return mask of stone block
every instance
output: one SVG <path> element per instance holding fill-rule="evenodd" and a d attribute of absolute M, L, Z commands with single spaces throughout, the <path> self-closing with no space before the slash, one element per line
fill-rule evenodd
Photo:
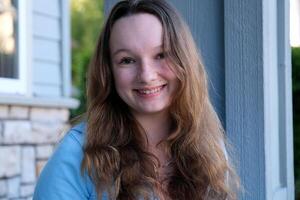
<path fill-rule="evenodd" d="M 21 170 L 20 157 L 21 159 L 21 150 L 19 146 L 0 146 L 0 170 L 0 178 L 3 177 L 11 177 L 20 174 Z"/>
<path fill-rule="evenodd" d="M 35 163 L 35 152 L 34 147 L 30 146 L 28 146 L 22 148 L 22 155 L 21 174 L 21 183 L 34 183 L 36 178 L 35 172 L 36 174 Z"/>
<path fill-rule="evenodd" d="M 20 178 L 18 177 L 12 177 L 14 178 L 7 179 L 8 191 L 7 197 L 11 199 L 12 198 L 17 198 L 19 197 L 20 183 Z"/>
<path fill-rule="evenodd" d="M 47 162 L 47 160 L 38 160 L 36 163 L 36 177 L 40 177 L 39 176 Z"/>
<path fill-rule="evenodd" d="M 4 105 L 0 105 L 0 119 L 4 119 L 8 118 L 8 116 L 9 106 Z"/>
<path fill-rule="evenodd" d="M 53 146 L 51 145 L 38 145 L 36 148 L 36 158 L 39 159 L 48 159 L 51 155 L 53 151 Z"/>
<path fill-rule="evenodd" d="M 56 143 L 59 141 L 66 129 L 66 125 L 62 123 L 50 123 L 36 122 L 32 122 L 32 133 L 33 137 L 32 139 L 37 143 Z"/>
<path fill-rule="evenodd" d="M 17 120 L 14 121 L 10 120 L 11 121 L 6 121 L 2 124 L 4 124 L 4 129 L 3 134 L 2 143 L 7 144 L 35 144 L 54 143 L 58 142 L 63 135 L 63 131 L 64 133 L 67 129 L 67 126 L 63 123 L 54 123 L 34 122 L 30 123 L 29 121 L 25 121 Z"/>
<path fill-rule="evenodd" d="M 11 106 L 9 110 L 9 118 L 20 119 L 27 119 L 29 116 L 29 108 L 24 106 Z"/>
<path fill-rule="evenodd" d="M 29 121 L 21 120 L 9 120 L 3 122 L 3 143 L 8 144 L 13 144 L 26 143 L 30 142 L 30 138 L 29 136 L 31 133 L 31 125 Z"/>
<path fill-rule="evenodd" d="M 0 180 L 0 197 L 2 197 L 6 196 L 8 191 L 6 190 L 8 190 L 7 183 L 5 179 L 1 179 L 3 180 Z"/>
<path fill-rule="evenodd" d="M 34 192 L 35 184 L 28 184 L 24 185 L 21 185 L 20 188 L 20 197 L 28 197 L 32 196 Z"/>
<path fill-rule="evenodd" d="M 62 109 L 44 108 L 32 108 L 30 112 L 30 119 L 33 121 L 50 123 L 57 122 L 67 122 L 69 119 L 69 110 L 67 109 Z"/>

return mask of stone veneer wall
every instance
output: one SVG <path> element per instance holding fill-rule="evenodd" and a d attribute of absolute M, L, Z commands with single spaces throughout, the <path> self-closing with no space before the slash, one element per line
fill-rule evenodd
<path fill-rule="evenodd" d="M 9 199 L 32 199 L 32 196 L 37 178 L 46 162 L 59 140 L 69 128 L 68 122 L 69 114 L 68 109 L 58 108 L 47 108 L 23 106 L 4 105 L 0 105 L 0 200 Z"/>

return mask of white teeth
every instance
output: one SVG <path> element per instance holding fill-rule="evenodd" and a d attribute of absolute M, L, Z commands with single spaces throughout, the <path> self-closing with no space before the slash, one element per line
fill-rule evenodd
<path fill-rule="evenodd" d="M 156 93 L 160 91 L 162 91 L 160 90 L 164 87 L 158 87 L 160 88 L 156 88 L 151 90 L 138 90 L 139 93 L 146 94 L 151 94 Z"/>

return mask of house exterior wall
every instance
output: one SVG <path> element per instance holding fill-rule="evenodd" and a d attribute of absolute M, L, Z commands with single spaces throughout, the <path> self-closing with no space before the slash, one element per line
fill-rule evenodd
<path fill-rule="evenodd" d="M 62 89 L 63 82 L 62 69 L 62 22 L 62 10 L 61 8 L 62 4 L 60 0 L 44 0 L 46 1 L 33 0 L 32 7 L 32 28 L 33 46 L 32 57 L 33 61 L 32 70 L 32 81 L 33 89 L 32 87 L 33 96 L 50 97 L 59 97 L 63 94 Z"/>
<path fill-rule="evenodd" d="M 60 139 L 69 128 L 69 108 L 75 108 L 79 103 L 70 97 L 71 82 L 70 77 L 71 74 L 70 59 L 69 11 L 68 0 L 26 0 L 26 11 L 22 10 L 28 18 L 28 29 L 29 36 L 26 46 L 21 47 L 29 52 L 28 81 L 28 92 L 23 95 L 18 94 L 8 95 L 0 91 L 0 199 L 31 199 L 36 181 L 44 165 L 50 156 L 53 150 Z"/>
<path fill-rule="evenodd" d="M 291 63 L 289 36 L 289 0 L 257 0 L 249 1 L 229 0 L 224 3 L 225 61 L 226 129 L 229 137 L 235 145 L 239 164 L 239 173 L 246 192 L 239 199 L 288 200 L 294 199 L 293 148 L 292 110 Z"/>

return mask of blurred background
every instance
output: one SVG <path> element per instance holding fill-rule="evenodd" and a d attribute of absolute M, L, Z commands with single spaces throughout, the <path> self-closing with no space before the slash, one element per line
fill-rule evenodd
<path fill-rule="evenodd" d="M 71 118 L 79 115 L 85 112 L 86 106 L 86 96 L 85 92 L 86 82 L 86 78 L 85 74 L 91 57 L 95 48 L 96 43 L 104 21 L 104 4 L 103 0 L 92 1 L 88 0 L 71 0 L 71 16 L 72 54 L 72 83 L 73 87 L 72 92 L 73 96 L 77 98 L 80 102 L 79 107 L 71 111 Z"/>
<path fill-rule="evenodd" d="M 293 47 L 292 50 L 292 58 L 293 88 L 293 115 L 294 137 L 294 160 L 295 180 L 296 199 L 300 199 L 300 47 Z"/>

